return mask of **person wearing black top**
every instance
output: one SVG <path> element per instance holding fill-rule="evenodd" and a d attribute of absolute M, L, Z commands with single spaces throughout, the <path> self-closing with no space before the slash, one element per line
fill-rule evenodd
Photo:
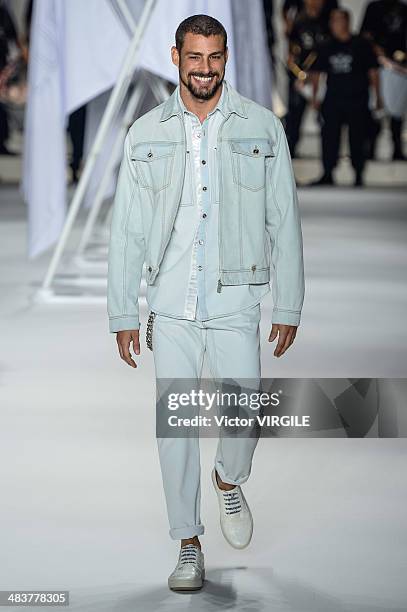
<path fill-rule="evenodd" d="M 405 65 L 407 56 L 407 5 L 399 0 L 375 0 L 367 5 L 365 13 L 360 30 L 361 35 L 372 41 L 374 50 L 378 58 L 385 57 Z M 406 160 L 402 150 L 401 138 L 402 126 L 402 118 L 396 117 L 391 117 L 391 128 L 393 143 L 393 160 Z M 374 158 L 374 148 L 379 129 L 372 136 L 371 150 Z"/>
<path fill-rule="evenodd" d="M 367 5 L 365 13 L 360 30 L 361 34 L 371 39 L 378 54 L 392 58 L 395 52 L 399 51 L 406 52 L 407 20 L 407 4 L 398 0 L 375 0 Z"/>
<path fill-rule="evenodd" d="M 305 8 L 305 0 L 284 0 L 282 7 L 282 16 L 284 24 L 284 28 L 286 36 L 289 36 L 296 19 Z M 321 17 L 328 21 L 330 13 L 333 9 L 338 7 L 338 3 L 337 0 L 325 0 L 322 8 Z"/>
<path fill-rule="evenodd" d="M 306 72 L 316 58 L 315 51 L 316 47 L 321 44 L 329 38 L 328 22 L 324 15 L 325 0 L 304 0 L 304 7 L 295 20 L 292 28 L 288 37 L 289 43 L 289 53 L 287 61 L 288 73 L 288 110 L 285 120 L 286 133 L 292 159 L 296 156 L 296 147 L 300 137 L 300 129 L 305 109 L 308 101 L 302 92 L 302 86 L 306 81 Z"/>
<path fill-rule="evenodd" d="M 6 69 L 9 59 L 10 47 L 13 43 L 17 46 L 19 46 L 17 31 L 11 15 L 6 6 L 3 2 L 0 2 L 0 72 Z M 0 101 L 0 155 L 15 155 L 15 153 L 9 150 L 6 144 L 10 134 L 8 117 L 6 105 Z"/>
<path fill-rule="evenodd" d="M 377 61 L 371 45 L 366 39 L 352 34 L 350 27 L 350 13 L 344 9 L 336 9 L 331 13 L 330 24 L 332 40 L 318 48 L 318 56 L 312 68 L 313 74 L 313 106 L 317 111 L 320 105 L 317 99 L 320 72 L 327 74 L 326 93 L 321 107 L 322 125 L 322 157 L 324 172 L 322 177 L 311 185 L 333 185 L 332 173 L 337 163 L 342 125 L 347 124 L 349 129 L 349 142 L 352 165 L 355 171 L 355 186 L 361 186 L 363 182 L 363 173 L 366 157 L 366 119 L 369 107 L 369 87 L 373 87 L 375 91 L 377 108 L 382 107 L 378 83 Z"/>

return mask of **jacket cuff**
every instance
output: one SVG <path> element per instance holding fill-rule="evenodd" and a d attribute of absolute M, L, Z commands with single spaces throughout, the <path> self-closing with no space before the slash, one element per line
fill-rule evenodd
<path fill-rule="evenodd" d="M 125 315 L 121 316 L 109 317 L 109 331 L 112 333 L 120 331 L 129 330 L 135 330 L 140 328 L 140 322 L 138 316 L 129 316 Z"/>
<path fill-rule="evenodd" d="M 301 312 L 281 309 L 274 307 L 272 315 L 272 323 L 299 326 L 300 322 Z"/>

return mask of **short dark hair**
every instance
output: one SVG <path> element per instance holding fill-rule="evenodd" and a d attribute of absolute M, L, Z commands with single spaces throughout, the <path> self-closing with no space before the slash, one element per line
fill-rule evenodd
<path fill-rule="evenodd" d="M 186 33 L 190 32 L 190 33 L 202 35 L 206 37 L 213 35 L 222 35 L 224 42 L 224 50 L 227 46 L 227 34 L 223 25 L 216 19 L 208 15 L 202 14 L 190 16 L 181 22 L 176 30 L 175 37 L 176 47 L 180 53 L 184 42 Z"/>
<path fill-rule="evenodd" d="M 349 10 L 345 8 L 339 7 L 331 10 L 333 11 L 331 12 L 335 11 L 338 13 L 340 13 L 347 21 L 349 25 L 351 21 L 351 14 Z"/>

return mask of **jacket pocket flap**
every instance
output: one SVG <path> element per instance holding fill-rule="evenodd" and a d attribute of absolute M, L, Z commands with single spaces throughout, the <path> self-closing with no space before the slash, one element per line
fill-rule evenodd
<path fill-rule="evenodd" d="M 243 139 L 239 140 L 232 140 L 231 145 L 232 151 L 237 153 L 254 157 L 269 156 L 274 156 L 274 151 L 273 146 L 268 140 L 260 139 Z"/>
<path fill-rule="evenodd" d="M 175 144 L 170 142 L 139 142 L 131 147 L 131 159 L 151 162 L 157 159 L 165 157 L 170 157 L 174 155 L 175 148 Z"/>

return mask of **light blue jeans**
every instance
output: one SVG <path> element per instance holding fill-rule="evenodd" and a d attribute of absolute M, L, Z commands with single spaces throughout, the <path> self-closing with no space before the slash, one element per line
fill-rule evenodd
<path fill-rule="evenodd" d="M 205 321 L 180 319 L 163 315 L 157 313 L 153 325 L 152 342 L 156 379 L 191 379 L 200 382 L 205 352 L 212 379 L 245 379 L 250 379 L 250 389 L 259 391 L 260 379 L 260 303 L 234 314 L 210 319 Z M 200 516 L 200 453 L 198 437 L 181 438 L 157 437 L 158 450 L 170 528 L 169 532 L 172 539 L 182 539 L 204 534 L 204 528 Z M 214 465 L 223 482 L 240 485 L 249 478 L 253 455 L 258 441 L 258 437 L 219 437 Z"/>

